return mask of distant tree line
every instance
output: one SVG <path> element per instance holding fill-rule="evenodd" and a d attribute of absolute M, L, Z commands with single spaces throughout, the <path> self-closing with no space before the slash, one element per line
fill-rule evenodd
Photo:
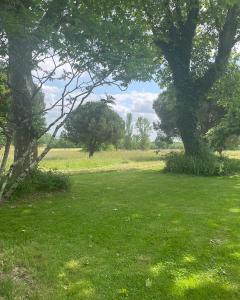
<path fill-rule="evenodd" d="M 59 137 L 56 137 L 52 143 L 52 148 L 71 148 L 78 147 L 87 151 L 90 158 L 96 151 L 105 150 L 113 147 L 116 149 L 137 150 L 147 150 L 151 148 L 156 148 L 155 144 L 151 141 L 150 137 L 152 130 L 152 126 L 150 122 L 147 118 L 141 116 L 137 118 L 136 122 L 134 124 L 132 114 L 128 113 L 125 121 L 114 111 L 110 105 L 114 104 L 112 96 L 108 96 L 107 99 L 101 99 L 100 101 L 92 102 L 88 102 L 74 110 L 66 123 L 62 132 Z M 45 134 L 39 141 L 39 145 L 46 145 L 51 138 L 51 134 Z"/>

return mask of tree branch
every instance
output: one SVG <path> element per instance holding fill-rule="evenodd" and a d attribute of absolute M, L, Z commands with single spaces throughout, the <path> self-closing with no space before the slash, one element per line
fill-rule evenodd
<path fill-rule="evenodd" d="M 222 72 L 226 66 L 228 62 L 231 52 L 232 48 L 236 42 L 235 39 L 238 27 L 238 22 L 237 18 L 239 17 L 240 13 L 240 5 L 235 3 L 228 11 L 226 17 L 225 22 L 222 29 L 219 33 L 219 37 L 217 53 L 215 57 L 215 61 L 211 64 L 208 69 L 202 77 L 197 80 L 195 84 L 200 88 L 203 94 L 207 93 L 215 82 L 221 75 Z"/>

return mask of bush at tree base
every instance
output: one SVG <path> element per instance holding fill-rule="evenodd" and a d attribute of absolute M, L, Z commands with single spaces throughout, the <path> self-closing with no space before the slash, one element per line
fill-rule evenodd
<path fill-rule="evenodd" d="M 240 163 L 238 160 L 232 159 L 222 156 L 217 156 L 211 153 L 204 156 L 188 156 L 183 153 L 174 153 L 172 152 L 165 157 L 166 163 L 164 170 L 166 172 L 172 173 L 187 174 L 203 176 L 218 176 L 229 175 L 234 174 L 240 172 Z"/>
<path fill-rule="evenodd" d="M 34 169 L 18 187 L 14 194 L 14 196 L 18 197 L 19 196 L 36 192 L 49 192 L 64 191 L 68 191 L 70 188 L 70 183 L 69 176 L 54 170 L 45 171 L 40 169 Z"/>

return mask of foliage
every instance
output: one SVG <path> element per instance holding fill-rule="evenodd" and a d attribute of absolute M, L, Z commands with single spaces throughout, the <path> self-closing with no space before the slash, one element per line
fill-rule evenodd
<path fill-rule="evenodd" d="M 176 103 L 176 99 L 174 87 L 170 86 L 167 90 L 163 91 L 153 103 L 153 108 L 159 119 L 159 122 L 155 123 L 154 124 L 154 129 L 158 131 L 160 136 L 164 137 L 170 141 L 171 139 L 175 137 L 179 137 L 179 131 L 177 128 L 177 118 Z"/>
<path fill-rule="evenodd" d="M 224 77 L 219 80 L 212 91 L 210 95 L 211 99 L 216 102 L 223 112 L 220 117 L 217 121 L 215 126 L 213 127 L 207 132 L 206 137 L 210 144 L 213 149 L 221 153 L 225 149 L 230 146 L 229 142 L 234 136 L 237 143 L 238 138 L 237 138 L 240 134 L 240 67 L 238 61 L 239 57 L 237 55 L 234 60 L 232 60 L 227 69 Z"/>
<path fill-rule="evenodd" d="M 68 139 L 77 144 L 84 145 L 88 152 L 90 157 L 94 154 L 95 151 L 100 150 L 101 146 L 110 144 L 117 145 L 118 141 L 122 138 L 124 131 L 124 123 L 120 116 L 109 107 L 108 104 L 102 101 L 96 102 L 89 102 L 79 107 L 73 112 L 71 116 L 66 123 L 65 128 Z"/>
<path fill-rule="evenodd" d="M 137 137 L 137 143 L 139 147 L 139 149 L 144 150 L 145 150 L 149 149 L 150 145 L 150 133 L 152 128 L 150 123 L 148 119 L 144 117 L 138 117 L 138 118 L 135 125 L 137 132 L 136 139 Z"/>
<path fill-rule="evenodd" d="M 226 157 L 219 157 L 212 154 L 209 154 L 205 156 L 187 156 L 182 153 L 172 153 L 166 156 L 166 165 L 165 170 L 166 172 L 175 173 L 196 175 L 207 176 L 215 176 L 228 175 L 233 174 L 240 171 L 240 162 L 237 160 L 230 159 Z"/>
<path fill-rule="evenodd" d="M 235 56 L 230 62 L 224 76 L 215 83 L 206 100 L 201 105 L 197 113 L 198 121 L 198 129 L 199 135 L 207 141 L 213 150 L 220 152 L 230 146 L 229 141 L 240 134 L 240 103 L 239 99 L 240 91 L 240 73 L 238 61 L 238 56 Z M 161 121 L 155 124 L 155 129 L 159 131 L 159 134 L 163 133 L 163 137 L 170 139 L 181 136 L 177 128 L 177 121 L 176 98 L 172 85 L 167 90 L 160 94 L 158 98 L 154 101 L 153 108 Z"/>
<path fill-rule="evenodd" d="M 145 42 L 146 38 L 152 41 L 150 44 L 156 50 L 155 63 L 159 65 L 158 71 L 153 74 L 163 86 L 168 87 L 170 82 L 176 91 L 176 98 L 177 126 L 185 147 L 186 154 L 193 155 L 200 154 L 201 150 L 201 141 L 197 131 L 198 127 L 197 116 L 198 110 L 202 105 L 214 84 L 224 73 L 233 47 L 239 41 L 240 25 L 240 6 L 239 1 L 228 2 L 222 1 L 204 1 L 200 0 L 186 1 L 182 0 L 166 1 L 138 1 L 136 4 L 132 1 L 124 1 L 126 14 L 124 19 L 132 19 L 139 27 L 139 32 L 142 32 L 142 40 L 138 40 L 141 45 L 150 45 Z"/>
<path fill-rule="evenodd" d="M 49 133 L 45 133 L 47 134 L 42 135 L 40 139 L 38 141 L 38 145 L 43 146 L 41 145 L 46 145 L 50 142 L 51 136 L 51 134 Z"/>
<path fill-rule="evenodd" d="M 129 24 L 127 20 L 120 26 L 105 14 L 112 10 L 109 6 L 109 1 L 103 1 L 99 3 L 84 1 L 79 4 L 76 0 L 26 1 L 8 1 L 2 0 L 0 4 L 0 38 L 2 59 L 8 64 L 9 78 L 12 91 L 12 99 L 11 112 L 14 125 L 15 164 L 10 176 L 16 178 L 27 173 L 29 167 L 37 164 L 50 149 L 49 144 L 39 156 L 31 153 L 33 142 L 35 146 L 36 132 L 41 126 L 34 126 L 33 122 L 34 116 L 32 109 L 32 101 L 43 84 L 52 80 L 59 80 L 63 83 L 61 99 L 48 107 L 48 111 L 55 107 L 60 106 L 59 115 L 46 129 L 54 128 L 53 134 L 54 138 L 64 122 L 76 102 L 81 103 L 90 95 L 94 88 L 103 84 L 127 85 L 135 74 L 138 79 L 149 80 L 152 69 L 149 63 L 152 59 L 146 54 L 150 52 L 148 47 L 140 47 L 133 43 L 127 46 L 122 43 L 122 39 L 131 41 L 132 36 L 139 37 L 136 23 L 134 32 L 129 32 Z M 64 69 L 63 74 L 58 75 L 57 67 Z M 53 66 L 53 70 L 47 70 L 49 60 Z M 34 82 L 38 82 L 38 87 L 34 88 Z M 64 68 L 67 63 L 68 71 Z M 129 23 L 134 24 L 133 19 Z"/>
<path fill-rule="evenodd" d="M 52 148 L 75 148 L 77 147 L 75 143 L 74 143 L 68 139 L 66 137 L 64 132 L 62 132 L 59 137 L 54 138 L 52 142 Z M 51 134 L 49 133 L 47 133 L 41 137 L 38 141 L 38 144 L 41 146 L 47 145 L 49 143 L 51 138 Z"/>
<path fill-rule="evenodd" d="M 160 94 L 153 104 L 153 107 L 159 119 L 158 123 L 154 123 L 154 129 L 158 132 L 158 136 L 165 140 L 171 142 L 175 137 L 180 138 L 180 134 L 177 123 L 178 119 L 176 97 L 174 89 L 171 85 L 169 88 Z M 218 94 L 213 92 L 218 90 L 214 87 L 214 90 L 211 92 L 209 97 L 204 101 L 202 103 L 196 114 L 197 118 L 197 130 L 200 137 L 204 138 L 207 132 L 216 126 L 221 120 L 226 112 L 224 106 L 220 104 Z M 230 97 L 228 97 L 228 101 L 231 101 Z"/>
<path fill-rule="evenodd" d="M 75 143 L 74 143 L 68 139 L 67 139 L 64 137 L 60 136 L 59 138 L 55 138 L 53 142 L 52 148 L 75 148 L 77 147 Z"/>
<path fill-rule="evenodd" d="M 123 143 L 123 147 L 128 150 L 131 150 L 133 147 L 133 118 L 131 113 L 128 113 L 126 117 L 125 125 L 125 129 Z"/>
<path fill-rule="evenodd" d="M 45 113 L 43 112 L 45 108 L 44 95 L 44 93 L 40 90 L 34 98 L 33 100 L 32 109 L 32 113 L 33 115 L 32 124 L 33 135 L 37 140 L 38 138 L 46 128 Z"/>
<path fill-rule="evenodd" d="M 69 190 L 70 186 L 70 182 L 68 176 L 62 173 L 52 170 L 45 171 L 40 169 L 36 169 L 32 171 L 31 171 L 27 177 L 25 179 L 18 187 L 14 195 L 19 196 L 26 194 L 38 192 L 43 192 L 45 193 L 59 191 L 65 191 Z"/>
<path fill-rule="evenodd" d="M 6 130 L 7 125 L 8 121 L 9 114 L 10 96 L 10 91 L 7 84 L 7 75 L 5 70 L 1 68 L 0 69 L 0 144 L 2 144 L 5 142 Z"/>
<path fill-rule="evenodd" d="M 155 146 L 158 150 L 163 149 L 183 149 L 183 145 L 181 141 L 175 141 L 170 138 L 169 138 L 164 135 L 160 133 L 162 132 L 158 132 L 157 136 L 154 142 Z"/>

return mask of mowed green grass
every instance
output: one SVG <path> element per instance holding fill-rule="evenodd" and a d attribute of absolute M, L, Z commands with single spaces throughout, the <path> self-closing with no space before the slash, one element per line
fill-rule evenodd
<path fill-rule="evenodd" d="M 80 172 L 71 176 L 72 187 L 70 192 L 25 197 L 17 202 L 6 203 L 0 207 L 0 299 L 86 299 L 102 300 L 129 299 L 133 300 L 152 299 L 160 300 L 185 299 L 227 299 L 240 299 L 240 180 L 239 176 L 216 178 L 208 178 L 165 174 L 160 171 L 163 165 L 152 151 L 145 153 L 137 152 L 127 153 L 119 152 L 98 153 L 96 157 L 96 167 L 86 158 L 84 164 L 68 168 L 69 173 Z M 67 160 L 80 159 L 69 152 L 64 159 L 60 151 L 52 153 L 44 163 L 46 168 L 57 165 L 60 170 Z M 108 157 L 111 162 L 107 165 Z"/>

